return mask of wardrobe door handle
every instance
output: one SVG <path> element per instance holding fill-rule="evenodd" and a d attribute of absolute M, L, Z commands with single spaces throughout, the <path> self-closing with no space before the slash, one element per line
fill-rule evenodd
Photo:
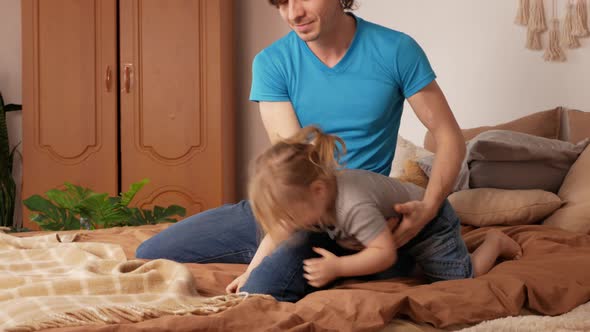
<path fill-rule="evenodd" d="M 107 65 L 105 75 L 105 81 L 106 91 L 110 93 L 112 81 L 112 74 L 111 67 Z"/>
<path fill-rule="evenodd" d="M 132 64 L 124 64 L 123 67 L 123 92 L 128 93 L 130 93 L 132 77 Z"/>

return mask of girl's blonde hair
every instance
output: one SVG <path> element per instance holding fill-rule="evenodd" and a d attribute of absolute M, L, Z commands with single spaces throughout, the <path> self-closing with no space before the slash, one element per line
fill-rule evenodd
<path fill-rule="evenodd" d="M 256 159 L 254 174 L 249 185 L 249 196 L 254 214 L 265 233 L 271 233 L 279 227 L 283 229 L 302 229 L 307 227 L 298 223 L 293 216 L 293 203 L 307 202 L 309 198 L 309 186 L 316 180 L 323 180 L 334 195 L 335 200 L 336 183 L 335 176 L 339 166 L 340 157 L 347 151 L 343 140 L 336 136 L 323 133 L 318 127 L 309 126 L 302 129 L 292 137 L 281 141 L 275 144 Z M 340 143 L 341 148 L 336 145 Z"/>

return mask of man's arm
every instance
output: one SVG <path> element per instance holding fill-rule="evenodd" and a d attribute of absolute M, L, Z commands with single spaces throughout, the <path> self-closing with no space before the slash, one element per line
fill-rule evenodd
<path fill-rule="evenodd" d="M 437 209 L 451 191 L 455 183 L 465 155 L 465 143 L 459 126 L 451 110 L 443 93 L 437 83 L 434 81 L 408 99 L 408 100 L 416 115 L 425 126 L 433 135 L 435 139 L 437 149 L 430 178 L 423 201 L 429 206 Z"/>
<path fill-rule="evenodd" d="M 276 144 L 279 140 L 290 137 L 297 133 L 301 128 L 293 107 L 291 102 L 260 102 L 259 107 L 262 120 L 268 136 L 272 144 Z"/>
<path fill-rule="evenodd" d="M 462 134 L 443 93 L 437 83 L 434 81 L 412 96 L 408 100 L 414 111 L 420 120 L 433 135 L 435 139 L 437 151 L 423 201 L 413 201 L 396 205 L 395 210 L 404 216 L 394 234 L 395 243 L 399 246 L 403 246 L 420 232 L 426 224 L 435 217 L 442 202 L 452 190 L 465 155 L 465 146 Z"/>

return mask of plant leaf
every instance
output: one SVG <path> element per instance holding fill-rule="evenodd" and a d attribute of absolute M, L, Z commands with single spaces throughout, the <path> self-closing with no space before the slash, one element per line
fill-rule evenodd
<path fill-rule="evenodd" d="M 41 212 L 43 213 L 47 211 L 52 209 L 57 208 L 53 203 L 39 195 L 34 195 L 22 201 L 26 207 L 32 211 L 37 212 Z"/>
<path fill-rule="evenodd" d="M 127 192 L 123 192 L 120 194 L 121 198 L 120 204 L 123 206 L 128 206 L 135 196 L 140 189 L 145 185 L 149 183 L 149 179 L 144 179 L 140 181 L 135 183 L 131 184 L 129 189 Z"/>
<path fill-rule="evenodd" d="M 103 194 L 93 193 L 82 202 L 83 209 L 88 212 L 89 218 L 96 224 L 105 227 L 111 227 L 112 224 L 126 218 L 124 211 L 120 210 L 117 205 L 113 205 L 109 199 L 108 194 Z"/>
<path fill-rule="evenodd" d="M 55 205 L 50 201 L 38 195 L 33 195 L 22 202 L 27 208 L 33 212 L 39 212 L 32 216 L 31 220 L 39 224 L 43 230 L 59 230 L 63 229 L 68 217 L 67 210 L 59 207 Z"/>
<path fill-rule="evenodd" d="M 164 208 L 159 206 L 155 206 L 153 210 L 144 209 L 140 209 L 134 208 L 131 219 L 129 221 L 132 225 L 136 225 L 155 224 L 163 222 L 172 222 L 177 221 L 173 217 L 177 215 L 180 216 L 184 216 L 186 212 L 184 208 L 176 205 L 172 205 L 167 208 Z"/>

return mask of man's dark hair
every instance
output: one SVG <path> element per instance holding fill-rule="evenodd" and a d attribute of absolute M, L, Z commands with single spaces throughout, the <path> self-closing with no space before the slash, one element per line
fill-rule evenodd
<path fill-rule="evenodd" d="M 345 10 L 353 10 L 353 8 L 355 4 L 355 0 L 340 0 L 341 5 L 344 11 Z M 285 3 L 289 0 L 269 0 L 269 3 L 277 7 L 281 4 L 284 3 Z"/>

